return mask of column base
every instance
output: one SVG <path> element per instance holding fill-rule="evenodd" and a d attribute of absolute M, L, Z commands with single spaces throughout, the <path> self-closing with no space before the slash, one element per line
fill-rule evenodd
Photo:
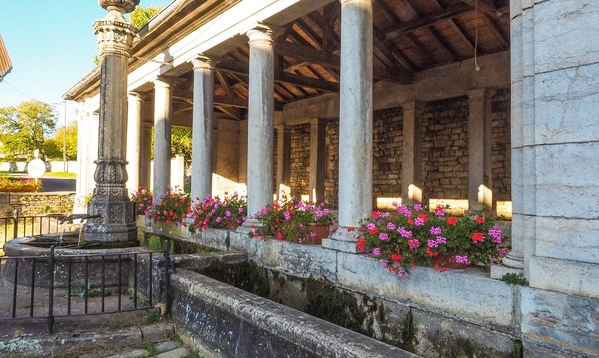
<path fill-rule="evenodd" d="M 85 241 L 98 241 L 107 243 L 116 242 L 137 241 L 137 229 L 134 211 L 134 203 L 128 199 L 114 198 L 104 198 L 94 197 L 88 207 L 88 214 L 91 216 L 100 214 L 100 218 L 90 218 L 85 224 L 83 230 Z"/>
<path fill-rule="evenodd" d="M 496 279 L 501 279 L 505 274 L 509 273 L 520 274 L 524 274 L 524 262 L 522 256 L 514 253 L 510 251 L 502 260 L 501 264 L 493 265 L 491 267 L 491 278 Z"/>
<path fill-rule="evenodd" d="M 324 239 L 322 241 L 322 247 L 333 250 L 338 251 L 352 253 L 361 253 L 357 249 L 358 237 L 360 236 L 358 231 L 353 230 L 347 227 L 340 226 L 330 238 Z"/>

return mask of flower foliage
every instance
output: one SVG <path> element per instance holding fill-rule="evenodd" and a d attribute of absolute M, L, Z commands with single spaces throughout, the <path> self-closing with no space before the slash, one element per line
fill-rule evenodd
<path fill-rule="evenodd" d="M 320 223 L 331 224 L 336 218 L 331 214 L 325 203 L 316 204 L 312 202 L 298 200 L 295 196 L 291 196 L 290 200 L 284 197 L 282 202 L 273 202 L 254 216 L 258 219 L 262 226 L 258 229 L 255 237 L 262 236 L 262 237 L 271 236 L 280 240 L 296 241 L 302 243 L 310 243 L 316 235 L 310 223 Z"/>
<path fill-rule="evenodd" d="M 152 206 L 153 197 L 152 192 L 146 189 L 141 186 L 139 186 L 137 191 L 131 195 L 131 199 L 135 205 L 136 214 L 141 215 L 146 215 L 146 211 Z"/>
<path fill-rule="evenodd" d="M 174 221 L 182 221 L 183 218 L 187 216 L 191 209 L 191 199 L 189 194 L 184 193 L 181 191 L 170 192 L 162 196 L 158 202 L 154 203 L 148 207 L 145 212 L 145 215 L 154 219 L 157 221 L 162 221 L 168 224 Z"/>
<path fill-rule="evenodd" d="M 7 192 L 32 192 L 37 191 L 42 188 L 42 181 L 38 179 L 37 181 L 33 179 L 20 179 L 5 177 L 0 177 L 0 190 Z"/>
<path fill-rule="evenodd" d="M 446 212 L 449 207 L 438 206 L 433 213 L 427 212 L 420 204 L 410 207 L 403 205 L 395 205 L 395 212 L 386 212 L 374 211 L 371 218 L 362 225 L 362 234 L 358 241 L 358 250 L 366 251 L 383 260 L 382 267 L 402 277 L 409 277 L 408 268 L 418 265 L 433 265 L 442 271 L 448 269 L 435 262 L 439 256 L 449 256 L 452 262 L 468 265 L 489 264 L 506 252 L 498 246 L 502 243 L 501 230 L 489 219 L 484 217 L 482 212 L 474 212 L 459 218 L 446 216 Z"/>
<path fill-rule="evenodd" d="M 200 202 L 192 207 L 188 217 L 192 218 L 193 224 L 189 228 L 192 233 L 195 229 L 218 228 L 224 228 L 233 224 L 240 225 L 247 219 L 247 203 L 245 197 L 240 196 L 235 192 L 231 197 L 226 194 L 222 199 L 218 196 L 213 197 L 209 195 Z"/>

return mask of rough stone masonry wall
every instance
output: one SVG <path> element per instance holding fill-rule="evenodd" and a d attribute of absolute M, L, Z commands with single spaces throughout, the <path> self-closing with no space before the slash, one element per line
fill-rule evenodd
<path fill-rule="evenodd" d="M 294 126 L 291 131 L 291 193 L 297 196 L 309 194 L 309 171 L 307 170 L 310 166 L 310 124 L 303 124 L 305 125 Z"/>
<path fill-rule="evenodd" d="M 326 126 L 326 146 L 327 150 L 326 165 L 325 194 L 325 201 L 329 204 L 331 208 L 338 208 L 338 202 L 339 166 L 339 137 L 338 133 L 339 123 L 339 118 L 327 121 Z"/>
<path fill-rule="evenodd" d="M 511 143 L 510 100 L 510 89 L 502 89 L 497 91 L 492 100 L 491 119 L 493 144 L 492 142 L 492 168 L 493 190 L 494 200 L 511 200 Z"/>
<path fill-rule="evenodd" d="M 423 200 L 425 204 L 431 198 L 463 199 L 468 197 L 468 130 L 469 100 L 466 96 L 462 97 L 430 102 L 426 104 L 423 115 L 422 173 L 423 183 Z"/>
<path fill-rule="evenodd" d="M 0 199 L 0 215 L 12 217 L 15 203 L 19 203 L 19 215 L 29 216 L 33 215 L 54 213 L 67 214 L 72 213 L 75 198 L 75 194 L 53 194 L 31 193 L 10 193 L 10 204 L 8 198 L 4 198 Z M 8 195 L 8 193 L 3 195 Z"/>
<path fill-rule="evenodd" d="M 445 198 L 468 199 L 468 142 L 469 98 L 463 97 L 442 100 L 427 103 L 423 115 L 423 145 L 422 162 L 423 194 L 425 203 L 431 198 Z M 373 165 L 373 198 L 401 196 L 401 184 L 403 133 L 403 109 L 399 107 L 374 112 Z M 502 89 L 497 91 L 492 100 L 491 118 L 493 143 L 492 150 L 493 193 L 495 200 L 511 200 L 510 119 L 510 89 Z M 338 202 L 337 193 L 338 189 L 339 141 L 338 133 L 339 119 L 327 121 L 326 127 L 327 169 L 325 184 L 325 199 L 333 208 L 337 208 Z M 307 136 L 304 143 L 310 140 Z"/>
<path fill-rule="evenodd" d="M 373 179 L 373 198 L 382 197 L 401 197 L 402 154 L 403 138 L 403 108 L 399 107 L 377 111 L 373 113 Z"/>

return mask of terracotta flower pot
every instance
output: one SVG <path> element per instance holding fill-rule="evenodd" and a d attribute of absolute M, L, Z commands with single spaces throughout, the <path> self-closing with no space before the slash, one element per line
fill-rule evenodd
<path fill-rule="evenodd" d="M 311 232 L 314 232 L 317 236 L 313 237 L 310 243 L 316 245 L 321 245 L 322 243 L 322 239 L 328 237 L 330 229 L 330 224 L 326 223 L 308 223 L 308 226 Z"/>

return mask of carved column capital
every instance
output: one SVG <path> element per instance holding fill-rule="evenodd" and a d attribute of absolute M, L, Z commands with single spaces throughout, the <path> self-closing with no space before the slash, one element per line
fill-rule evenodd
<path fill-rule="evenodd" d="M 101 55 L 107 55 L 114 54 L 129 57 L 129 51 L 131 47 L 134 35 L 136 34 L 137 30 L 134 26 L 126 22 L 122 21 L 105 18 L 106 19 L 96 20 L 93 25 L 100 50 Z"/>
<path fill-rule="evenodd" d="M 129 51 L 132 44 L 133 36 L 137 33 L 137 29 L 126 20 L 122 14 L 132 12 L 139 3 L 139 0 L 99 0 L 99 4 L 109 12 L 104 19 L 96 20 L 93 24 L 94 32 L 97 37 L 98 44 L 102 55 L 109 55 L 114 54 L 129 57 Z"/>

